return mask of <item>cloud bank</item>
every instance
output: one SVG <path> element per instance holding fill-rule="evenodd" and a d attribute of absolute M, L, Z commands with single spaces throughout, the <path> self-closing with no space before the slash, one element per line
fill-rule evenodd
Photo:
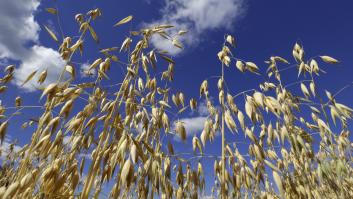
<path fill-rule="evenodd" d="M 234 23 L 244 14 L 245 7 L 244 0 L 173 0 L 175 1 L 165 0 L 164 6 L 160 11 L 162 16 L 161 18 L 150 23 L 149 25 L 168 24 L 176 26 L 171 30 L 170 35 L 177 35 L 179 30 L 188 30 L 187 34 L 178 38 L 185 47 L 191 47 L 197 45 L 200 41 L 202 36 L 209 31 L 220 29 L 230 29 Z M 156 48 L 169 51 L 169 53 L 175 55 L 181 52 L 182 50 L 172 45 L 171 42 L 157 35 L 152 38 L 151 42 Z"/>
<path fill-rule="evenodd" d="M 28 75 L 33 71 L 38 70 L 37 75 L 42 71 L 48 68 L 48 76 L 44 85 L 56 80 L 64 65 L 64 62 L 61 58 L 58 52 L 51 48 L 40 45 L 39 36 L 40 27 L 34 17 L 34 15 L 40 4 L 40 0 L 0 0 L 0 60 L 13 60 L 20 61 L 20 64 L 15 73 L 15 81 L 16 85 L 21 85 Z M 37 78 L 35 76 L 32 81 L 29 82 L 23 87 L 29 91 L 34 91 L 37 86 L 36 82 Z"/>

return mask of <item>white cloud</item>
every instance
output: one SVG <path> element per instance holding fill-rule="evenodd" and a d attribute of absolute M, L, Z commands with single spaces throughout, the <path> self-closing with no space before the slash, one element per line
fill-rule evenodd
<path fill-rule="evenodd" d="M 71 136 L 66 135 L 66 136 L 63 137 L 63 144 L 65 145 L 69 145 L 70 144 Z M 71 148 L 71 145 L 70 146 Z"/>
<path fill-rule="evenodd" d="M 21 150 L 21 147 L 17 145 L 12 143 L 12 141 L 10 137 L 6 136 L 3 142 L 0 146 L 0 150 L 1 152 L 0 156 L 0 160 L 3 160 L 2 161 L 6 159 L 6 157 L 10 152 L 14 152 L 15 153 Z"/>
<path fill-rule="evenodd" d="M 204 126 L 204 122 L 206 121 L 208 115 L 209 115 L 206 104 L 205 102 L 201 102 L 198 106 L 196 113 L 196 116 L 182 118 L 178 120 L 182 122 L 183 122 L 184 125 L 186 130 L 187 136 L 191 136 L 199 134 L 201 134 L 202 131 Z M 173 129 L 175 129 L 175 125 L 174 124 Z"/>
<path fill-rule="evenodd" d="M 202 35 L 208 31 L 223 28 L 230 29 L 236 20 L 244 14 L 244 0 L 175 0 L 173 1 L 165 0 L 165 5 L 161 10 L 162 18 L 152 22 L 148 25 L 168 24 L 176 26 L 169 33 L 172 35 L 176 35 L 179 30 L 186 30 L 189 32 L 178 39 L 183 43 L 184 46 L 193 46 L 200 42 Z M 170 41 L 166 40 L 156 34 L 151 41 L 154 46 L 162 50 L 168 50 L 172 54 L 178 54 L 181 50 L 173 46 Z"/>
<path fill-rule="evenodd" d="M 197 107 L 197 111 L 199 115 L 204 116 L 210 115 L 209 114 L 209 112 L 207 106 L 206 101 L 202 101 Z M 212 101 L 212 98 L 211 99 Z"/>
<path fill-rule="evenodd" d="M 194 135 L 196 134 L 200 134 L 202 132 L 204 125 L 204 123 L 207 118 L 208 117 L 202 116 L 197 116 L 199 117 L 184 118 L 180 119 L 181 123 L 182 121 L 184 125 L 188 136 Z"/>
<path fill-rule="evenodd" d="M 0 60 L 16 60 L 22 62 L 15 72 L 15 83 L 19 86 L 28 75 L 35 70 L 38 70 L 38 74 L 43 70 L 48 69 L 48 76 L 45 84 L 48 84 L 49 82 L 56 81 L 61 70 L 64 65 L 64 62 L 61 58 L 58 52 L 51 48 L 48 48 L 40 45 L 39 40 L 40 25 L 35 20 L 34 15 L 37 10 L 41 0 L 1 0 L 0 5 Z M 35 90 L 37 77 L 34 77 L 32 81 L 25 85 L 25 89 L 31 91 Z"/>
<path fill-rule="evenodd" d="M 22 63 L 19 68 L 15 71 L 15 83 L 20 86 L 25 80 L 30 73 L 36 70 L 38 71 L 32 81 L 28 82 L 23 86 L 29 91 L 33 91 L 37 85 L 36 80 L 37 82 L 37 76 L 43 71 L 47 69 L 48 72 L 46 80 L 44 83 L 44 85 L 48 84 L 57 80 L 60 74 L 65 63 L 61 58 L 57 51 L 52 49 L 37 45 L 35 45 L 29 49 L 31 54 L 28 58 L 22 59 Z"/>
<path fill-rule="evenodd" d="M 96 74 L 96 70 L 90 70 L 88 74 L 88 69 L 90 68 L 90 64 L 88 63 L 83 63 L 85 64 L 81 64 L 80 69 L 80 73 L 81 77 L 95 76 Z"/>
<path fill-rule="evenodd" d="M 22 57 L 26 56 L 27 50 L 22 46 L 28 42 L 36 42 L 38 39 L 38 35 L 39 25 L 35 22 L 33 12 L 38 8 L 39 4 L 39 0 L 12 0 L 10 1 L 0 1 L 0 23 L 1 27 L 0 32 L 0 58 L 6 58 L 4 57 L 13 58 Z"/>

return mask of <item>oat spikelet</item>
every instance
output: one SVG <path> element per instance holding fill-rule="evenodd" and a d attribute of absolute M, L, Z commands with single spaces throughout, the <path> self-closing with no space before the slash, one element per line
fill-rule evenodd
<path fill-rule="evenodd" d="M 186 139 L 186 130 L 184 125 L 183 122 L 179 121 L 177 121 L 176 124 L 176 131 L 177 133 L 184 142 Z"/>
<path fill-rule="evenodd" d="M 41 84 L 46 80 L 47 74 L 47 69 L 42 72 L 40 74 L 37 81 L 40 85 Z"/>
<path fill-rule="evenodd" d="M 8 121 L 3 122 L 0 126 L 0 140 L 1 144 L 3 143 L 6 133 L 8 125 Z"/>
<path fill-rule="evenodd" d="M 310 94 L 306 86 L 304 85 L 306 84 L 301 83 L 300 87 L 301 85 L 301 89 L 303 93 L 306 97 L 310 97 Z"/>
<path fill-rule="evenodd" d="M 336 64 L 340 62 L 334 58 L 333 58 L 329 56 L 323 55 L 324 56 L 320 56 L 320 57 L 324 62 L 332 64 Z"/>
<path fill-rule="evenodd" d="M 48 32 L 52 39 L 56 41 L 57 43 L 58 41 L 58 40 L 54 32 L 47 27 L 48 26 L 44 26 L 47 32 Z"/>
<path fill-rule="evenodd" d="M 132 172 L 133 168 L 130 160 L 129 158 L 128 160 L 126 160 L 122 168 L 121 173 L 121 177 L 120 177 L 122 185 L 125 186 L 129 186 L 131 180 L 131 176 L 133 171 Z"/>
<path fill-rule="evenodd" d="M 281 178 L 279 174 L 275 171 L 273 171 L 273 178 L 278 189 L 280 193 L 282 198 L 284 198 L 285 194 L 284 196 L 284 192 Z"/>
<path fill-rule="evenodd" d="M 226 124 L 230 131 L 231 130 L 233 132 L 237 132 L 237 129 L 236 124 L 232 116 L 231 117 L 231 112 L 227 109 L 225 113 L 225 120 Z"/>
<path fill-rule="evenodd" d="M 131 14 L 130 16 L 126 17 L 115 24 L 114 26 L 117 26 L 127 23 L 133 19 L 133 17 Z"/>
<path fill-rule="evenodd" d="M 21 85 L 22 87 L 24 85 L 32 79 L 37 72 L 37 71 L 38 70 L 34 71 L 28 75 L 26 79 L 25 80 Z"/>
<path fill-rule="evenodd" d="M 3 199 L 9 199 L 13 197 L 17 191 L 20 185 L 20 183 L 16 181 L 16 182 L 13 183 L 8 187 L 3 196 Z"/>

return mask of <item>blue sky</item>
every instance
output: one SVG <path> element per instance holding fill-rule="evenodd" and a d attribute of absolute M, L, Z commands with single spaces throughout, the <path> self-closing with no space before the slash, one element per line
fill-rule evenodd
<path fill-rule="evenodd" d="M 51 79 L 55 79 L 63 64 L 55 51 L 58 47 L 44 29 L 44 24 L 52 28 L 59 36 L 61 33 L 56 17 L 45 12 L 45 8 L 58 6 L 61 26 L 64 35 L 77 35 L 78 26 L 74 19 L 75 14 L 80 12 L 85 13 L 91 9 L 100 8 L 103 14 L 92 24 L 101 40 L 98 47 L 91 38 L 87 37 L 83 56 L 74 56 L 75 66 L 78 71 L 83 63 L 92 63 L 97 57 L 98 49 L 114 46 L 119 46 L 128 34 L 129 29 L 136 30 L 146 25 L 164 22 L 174 23 L 177 27 L 190 29 L 184 38 L 180 38 L 186 48 L 183 52 L 179 52 L 167 46 L 157 38 L 153 41 L 154 46 L 170 49 L 176 62 L 175 71 L 175 79 L 172 85 L 173 91 L 183 91 L 188 98 L 193 97 L 198 98 L 199 87 L 202 81 L 209 77 L 219 75 L 221 70 L 220 64 L 216 56 L 221 47 L 224 35 L 228 33 L 235 36 L 236 42 L 235 56 L 242 59 L 255 62 L 264 72 L 267 67 L 264 61 L 273 55 L 279 55 L 293 62 L 291 54 L 294 43 L 298 42 L 303 44 L 308 57 L 327 54 L 340 60 L 340 65 L 322 65 L 323 69 L 329 73 L 321 76 L 319 86 L 333 92 L 353 81 L 353 11 L 353 2 L 349 0 L 332 1 L 326 0 L 300 0 L 294 1 L 272 0 L 265 1 L 243 0 L 177 0 L 173 1 L 141 0 L 118 1 L 78 0 L 45 1 L 31 0 L 5 0 L 0 2 L 0 64 L 1 68 L 9 64 L 15 63 L 19 68 L 14 80 L 5 95 L 0 95 L 0 99 L 5 106 L 13 106 L 15 96 L 22 95 L 24 105 L 37 105 L 40 93 L 27 84 L 24 89 L 18 87 L 29 73 L 39 66 L 43 69 L 48 68 Z M 262 81 L 260 77 L 249 74 L 241 74 L 233 65 L 226 69 L 226 82 L 235 95 L 238 92 L 252 88 Z M 9 135 L 12 139 L 18 139 L 20 147 L 31 138 L 31 130 L 20 130 L 17 126 L 41 111 L 37 109 L 25 109 L 22 116 L 17 116 L 11 123 Z M 201 132 L 203 124 L 198 123 L 205 116 L 201 112 L 183 115 L 180 119 L 189 119 L 191 134 Z M 353 94 L 351 87 L 337 97 L 339 101 L 352 107 Z M 134 15 L 133 23 L 114 29 L 112 24 L 129 15 Z M 288 70 L 282 75 L 285 82 L 289 83 L 297 81 L 295 70 Z M 118 83 L 121 77 L 121 70 L 118 66 L 111 70 L 110 76 L 113 82 Z M 209 149 L 213 153 L 220 152 L 219 138 Z M 191 141 L 186 144 L 178 143 L 180 150 L 185 149 L 191 150 Z M 211 95 L 217 96 L 215 85 L 211 91 Z M 85 81 L 90 79 L 83 77 L 79 81 Z M 162 63 L 159 68 L 167 68 Z M 228 139 L 235 139 L 231 134 Z"/>

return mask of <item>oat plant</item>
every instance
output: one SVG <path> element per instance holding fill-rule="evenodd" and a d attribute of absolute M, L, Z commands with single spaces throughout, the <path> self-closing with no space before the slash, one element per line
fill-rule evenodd
<path fill-rule="evenodd" d="M 324 68 L 340 62 L 329 56 L 305 57 L 303 45 L 296 43 L 292 52 L 293 57 L 290 61 L 278 56 L 272 56 L 265 62 L 268 67 L 266 71 L 252 62 L 238 58 L 235 51 L 236 42 L 234 36 L 226 35 L 220 51 L 215 58 L 220 60 L 218 81 L 207 79 L 201 83 L 200 92 L 187 98 L 179 89 L 172 86 L 173 79 L 184 74 L 174 74 L 175 61 L 166 52 L 155 49 L 150 44 L 151 36 L 158 35 L 169 41 L 178 48 L 184 48 L 174 35 L 168 34 L 173 24 L 160 25 L 130 32 L 122 44 L 101 49 L 85 73 L 98 74 L 85 81 L 77 78 L 77 63 L 73 59 L 75 54 L 84 54 L 85 38 L 90 37 L 98 43 L 100 39 L 95 31 L 95 20 L 101 16 L 101 10 L 97 8 L 85 14 L 77 14 L 75 18 L 79 27 L 79 36 L 56 35 L 50 28 L 44 27 L 50 37 L 58 43 L 58 50 L 65 63 L 56 82 L 45 84 L 47 71 L 32 71 L 22 85 L 36 81 L 42 89 L 39 104 L 27 105 L 19 96 L 15 100 L 15 112 L 13 107 L 0 106 L 0 140 L 4 141 L 9 123 L 21 113 L 29 108 L 38 108 L 41 112 L 37 119 L 25 122 L 21 127 L 34 129 L 31 140 L 18 151 L 8 150 L 0 170 L 0 198 L 155 198 L 200 198 L 207 193 L 206 186 L 214 183 L 205 180 L 204 167 L 200 161 L 195 162 L 176 152 L 174 138 L 167 141 L 165 137 L 179 136 L 185 145 L 191 145 L 194 151 L 187 155 L 194 155 L 196 160 L 214 158 L 214 175 L 217 179 L 212 190 L 214 198 L 353 198 L 352 145 L 348 123 L 352 116 L 352 109 L 336 100 L 338 94 L 352 85 L 347 86 L 333 94 L 320 87 L 317 81 Z M 180 114 L 196 109 L 201 100 L 205 100 L 209 114 L 199 135 L 187 140 L 186 126 L 180 119 Z M 243 91 L 229 86 L 224 75 L 231 69 L 266 80 L 255 88 Z M 0 80 L 0 96 L 6 94 L 7 84 L 11 83 L 16 66 L 10 65 L 5 68 L 5 73 Z M 206 155 L 202 152 L 216 139 L 222 139 L 221 154 Z M 116 82 L 112 80 L 111 67 L 123 67 L 124 76 Z M 244 135 L 248 153 L 242 155 L 235 141 Z M 298 81 L 293 83 L 282 80 L 280 75 L 284 73 L 298 76 Z M 129 16 L 115 23 L 114 29 L 133 22 L 133 16 Z M 49 14 L 58 15 L 59 9 L 48 8 Z M 214 83 L 219 93 L 213 93 L 209 88 Z M 226 134 L 233 134 L 234 140 L 226 139 Z M 188 33 L 184 30 L 179 30 L 178 37 Z M 217 138 L 217 132 L 221 132 L 221 138 Z"/>

